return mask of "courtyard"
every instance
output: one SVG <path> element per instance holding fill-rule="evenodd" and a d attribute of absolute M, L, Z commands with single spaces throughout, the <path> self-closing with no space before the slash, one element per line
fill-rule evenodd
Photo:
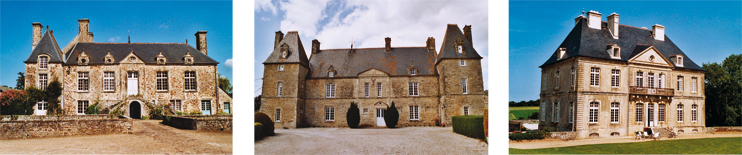
<path fill-rule="evenodd" d="M 160 124 L 161 120 L 134 120 L 131 134 L 117 134 L 97 135 L 24 139 L 8 139 L 0 140 L 0 154 L 160 154 L 164 153 L 173 154 L 232 154 L 232 132 L 226 132 L 203 131 L 187 130 L 183 130 Z"/>
<path fill-rule="evenodd" d="M 406 127 L 393 129 L 385 128 L 371 128 L 361 129 L 339 128 L 309 128 L 287 129 L 275 129 L 276 135 L 267 137 L 255 143 L 255 154 L 487 154 L 487 150 L 488 144 L 483 141 L 454 133 L 451 127 Z"/>

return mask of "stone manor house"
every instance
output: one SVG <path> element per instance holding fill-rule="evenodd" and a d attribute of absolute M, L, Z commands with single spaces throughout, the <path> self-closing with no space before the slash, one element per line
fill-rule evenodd
<path fill-rule="evenodd" d="M 602 15 L 596 11 L 589 11 L 586 17 L 581 15 L 575 19 L 575 26 L 549 59 L 541 66 L 540 121 L 539 128 L 549 127 L 554 131 L 575 131 L 577 138 L 618 136 L 634 136 L 634 132 L 641 131 L 646 127 L 656 131 L 668 129 L 680 133 L 704 132 L 705 121 L 704 70 L 695 63 L 665 35 L 665 26 L 655 25 L 650 29 L 619 24 L 619 15 L 615 13 L 608 16 L 606 21 L 601 21 Z"/>
<path fill-rule="evenodd" d="M 436 51 L 434 38 L 429 37 L 424 45 L 419 47 L 391 47 L 391 38 L 385 38 L 385 47 L 373 48 L 326 49 L 320 49 L 320 41 L 312 40 L 311 57 L 308 57 L 297 32 L 291 31 L 284 35 L 281 31 L 276 32 L 274 49 L 264 63 L 264 72 L 260 112 L 264 112 L 274 119 L 276 128 L 319 127 L 347 127 L 346 114 L 351 102 L 358 103 L 361 116 L 360 125 L 385 126 L 383 113 L 393 101 L 400 113 L 399 126 L 420 126 L 435 125 L 435 119 L 450 125 L 452 116 L 461 115 L 482 115 L 487 103 L 482 76 L 481 57 L 472 46 L 471 26 L 465 26 L 462 32 L 456 24 L 448 24 L 440 51 Z"/>
<path fill-rule="evenodd" d="M 138 119 L 143 115 L 147 115 L 149 110 L 146 105 L 169 104 L 173 110 L 189 113 L 194 112 L 205 114 L 214 114 L 218 112 L 226 112 L 230 114 L 232 98 L 217 86 L 218 75 L 217 66 L 218 62 L 207 56 L 206 31 L 199 31 L 195 34 L 196 38 L 196 49 L 186 43 L 122 43 L 99 43 L 93 41 L 93 33 L 89 31 L 89 19 L 79 19 L 79 34 L 61 50 L 48 24 L 42 35 L 43 26 L 39 22 L 32 23 L 33 29 L 32 52 L 25 61 L 25 87 L 36 87 L 44 90 L 50 82 L 55 79 L 59 80 L 63 86 L 63 93 L 60 99 L 62 108 L 65 115 L 84 115 L 85 109 L 98 101 L 104 109 L 120 106 L 127 112 L 124 114 Z M 41 100 L 35 107 L 35 115 L 42 115 L 46 114 L 47 101 Z"/>

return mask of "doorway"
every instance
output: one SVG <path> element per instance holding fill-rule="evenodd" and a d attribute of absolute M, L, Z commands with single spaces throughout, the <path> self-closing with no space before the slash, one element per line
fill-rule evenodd
<path fill-rule="evenodd" d="M 141 106 L 139 102 L 135 101 L 134 101 L 130 103 L 129 109 L 130 113 L 130 117 L 137 119 L 141 119 Z"/>
<path fill-rule="evenodd" d="M 384 118 L 384 115 L 385 109 L 378 108 L 377 110 L 376 108 L 376 125 L 379 126 L 386 126 Z"/>

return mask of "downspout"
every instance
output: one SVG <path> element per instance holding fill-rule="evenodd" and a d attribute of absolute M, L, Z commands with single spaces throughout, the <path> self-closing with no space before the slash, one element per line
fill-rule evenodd
<path fill-rule="evenodd" d="M 220 88 L 219 87 L 219 75 L 217 69 L 217 65 L 214 65 L 215 77 L 216 77 L 215 80 L 216 87 L 215 92 L 216 106 L 216 110 L 213 110 L 216 111 L 218 114 L 219 106 L 219 96 L 220 98 L 219 92 L 218 94 Z M 212 112 L 212 114 L 216 114 L 213 112 Z"/>

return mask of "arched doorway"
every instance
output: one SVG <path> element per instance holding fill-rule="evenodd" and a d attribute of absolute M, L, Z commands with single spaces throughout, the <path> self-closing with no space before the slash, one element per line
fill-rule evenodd
<path fill-rule="evenodd" d="M 130 117 L 137 119 L 141 119 L 141 106 L 139 102 L 138 101 L 134 101 L 130 103 L 129 109 L 130 113 Z"/>
<path fill-rule="evenodd" d="M 374 104 L 375 112 L 376 127 L 377 126 L 386 126 L 384 118 L 384 113 L 386 110 L 387 106 L 385 103 L 379 102 Z"/>

